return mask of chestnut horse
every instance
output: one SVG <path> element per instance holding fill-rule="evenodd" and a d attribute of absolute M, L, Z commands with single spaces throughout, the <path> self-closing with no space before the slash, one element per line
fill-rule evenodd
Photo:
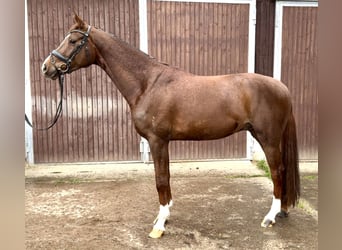
<path fill-rule="evenodd" d="M 170 214 L 172 199 L 170 184 L 169 159 L 168 147 L 170 140 L 209 140 L 222 138 L 243 130 L 248 130 L 261 145 L 266 156 L 271 173 L 274 188 L 271 208 L 262 221 L 261 226 L 268 227 L 274 225 L 276 216 L 287 216 L 289 206 L 294 206 L 299 198 L 300 191 L 296 127 L 292 109 L 291 98 L 287 87 L 279 81 L 263 75 L 248 73 L 213 76 L 198 76 L 164 64 L 127 44 L 115 36 L 87 24 L 75 14 L 74 22 L 65 38 L 58 47 L 47 57 L 42 65 L 42 71 L 45 76 L 54 79 L 63 74 L 72 72 L 80 68 L 89 66 L 93 64 L 100 66 L 110 77 L 129 105 L 136 130 L 140 135 L 148 140 L 154 162 L 156 186 L 158 192 L 160 205 L 159 213 L 154 223 L 153 229 L 149 236 L 155 238 L 160 238 L 165 230 L 164 224 Z"/>

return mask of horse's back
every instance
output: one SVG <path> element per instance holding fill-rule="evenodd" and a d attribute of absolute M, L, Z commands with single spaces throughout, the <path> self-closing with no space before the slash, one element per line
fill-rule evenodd
<path fill-rule="evenodd" d="M 239 74 L 232 74 L 219 76 L 199 77 L 198 80 L 188 89 L 193 93 L 192 87 L 198 84 L 203 86 L 199 87 L 194 87 L 194 89 L 198 88 L 202 88 L 201 92 L 206 94 L 203 96 L 202 103 L 206 99 L 213 99 L 214 102 L 220 102 L 224 103 L 227 109 L 234 113 L 235 111 L 243 115 L 256 115 L 261 112 L 265 112 L 272 116 L 274 110 L 279 112 L 279 115 L 284 115 L 290 111 L 291 107 L 291 97 L 288 89 L 286 85 L 280 81 L 271 77 L 253 73 L 243 73 Z M 207 84 L 202 83 L 207 81 Z"/>
<path fill-rule="evenodd" d="M 223 80 L 222 82 L 223 84 L 231 86 L 231 89 L 236 89 L 236 91 L 251 91 L 255 94 L 259 94 L 266 93 L 278 97 L 289 98 L 289 93 L 288 89 L 285 84 L 278 80 L 274 78 L 267 76 L 255 73 L 239 73 L 237 74 L 231 74 L 219 76 Z"/>

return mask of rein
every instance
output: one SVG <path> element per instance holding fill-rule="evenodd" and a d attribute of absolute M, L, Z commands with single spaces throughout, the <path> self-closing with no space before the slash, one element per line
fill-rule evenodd
<path fill-rule="evenodd" d="M 57 122 L 61 114 L 62 110 L 62 103 L 63 93 L 64 85 L 63 87 L 64 79 L 64 74 L 59 74 L 59 78 L 60 94 L 60 100 L 58 105 L 56 111 L 55 115 L 51 123 L 48 127 L 44 128 L 40 128 L 34 127 L 28 118 L 26 114 L 25 115 L 25 120 L 29 126 L 36 130 L 42 131 L 43 130 L 47 130 L 54 126 Z"/>
<path fill-rule="evenodd" d="M 33 128 L 34 129 L 41 131 L 43 130 L 47 130 L 53 127 L 57 122 L 60 116 L 61 116 L 62 108 L 63 93 L 64 87 L 64 77 L 65 73 L 69 73 L 72 61 L 75 57 L 81 50 L 88 40 L 89 35 L 91 28 L 90 24 L 86 32 L 79 30 L 74 30 L 70 31 L 67 35 L 68 35 L 75 32 L 81 33 L 83 35 L 83 39 L 82 39 L 80 44 L 72 51 L 71 55 L 67 58 L 60 53 L 56 50 L 53 50 L 50 55 L 50 59 L 52 64 L 54 65 L 58 73 L 59 82 L 60 90 L 60 100 L 58 105 L 56 111 L 55 115 L 51 123 L 48 127 L 44 128 L 38 128 L 34 127 L 28 118 L 26 114 L 25 115 L 25 120 L 29 126 Z M 56 67 L 55 63 L 56 62 L 51 60 L 53 57 L 51 56 L 53 56 L 65 63 L 66 67 L 62 69 L 63 68 L 60 68 Z"/>

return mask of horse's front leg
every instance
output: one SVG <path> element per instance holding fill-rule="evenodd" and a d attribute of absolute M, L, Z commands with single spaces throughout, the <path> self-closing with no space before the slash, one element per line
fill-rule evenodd
<path fill-rule="evenodd" d="M 158 193 L 159 197 L 160 207 L 158 215 L 155 219 L 153 229 L 149 235 L 149 237 L 154 238 L 160 238 L 163 234 L 165 230 L 165 223 L 171 214 L 169 209 L 172 205 L 172 199 L 170 186 L 169 157 L 168 146 L 169 142 L 158 138 L 159 139 L 155 139 L 149 140 L 152 155 L 154 163 L 155 173 L 156 186 Z"/>

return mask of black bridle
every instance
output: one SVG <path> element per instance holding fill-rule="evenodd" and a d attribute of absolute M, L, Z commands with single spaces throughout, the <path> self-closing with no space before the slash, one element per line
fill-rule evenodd
<path fill-rule="evenodd" d="M 86 43 L 87 43 L 89 35 L 91 28 L 90 24 L 86 32 L 79 30 L 73 30 L 69 32 L 66 36 L 67 36 L 72 33 L 79 33 L 83 35 L 83 38 L 80 43 L 72 52 L 68 58 L 64 56 L 56 50 L 53 50 L 50 55 L 51 59 L 53 59 L 52 55 L 53 56 L 65 63 L 66 67 L 64 68 L 59 68 L 55 66 L 58 72 L 61 73 L 69 73 L 70 69 L 71 63 L 74 58 L 81 50 Z M 50 62 L 55 65 L 55 61 L 53 60 Z"/>
<path fill-rule="evenodd" d="M 61 114 L 62 110 L 62 105 L 64 84 L 64 76 L 65 74 L 70 72 L 70 67 L 72 62 L 75 57 L 81 50 L 86 43 L 87 43 L 89 35 L 91 28 L 90 24 L 86 32 L 79 30 L 73 30 L 68 33 L 67 36 L 72 33 L 80 33 L 84 36 L 83 37 L 79 45 L 72 51 L 71 55 L 67 58 L 60 53 L 56 50 L 53 50 L 50 54 L 50 58 L 51 62 L 57 70 L 58 74 L 60 90 L 60 100 L 57 106 L 55 115 L 51 123 L 48 127 L 44 128 L 41 128 L 33 127 L 32 123 L 29 120 L 26 114 L 25 115 L 25 120 L 29 126 L 37 130 L 47 130 L 54 126 L 57 122 Z M 64 62 L 66 67 L 60 68 L 62 67 L 56 67 L 55 62 L 55 60 L 53 60 L 53 56 Z"/>

